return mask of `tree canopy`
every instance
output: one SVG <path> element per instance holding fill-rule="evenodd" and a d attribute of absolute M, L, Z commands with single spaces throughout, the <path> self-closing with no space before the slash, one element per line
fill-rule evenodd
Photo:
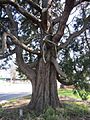
<path fill-rule="evenodd" d="M 61 83 L 65 85 L 74 85 L 77 90 L 82 98 L 85 99 L 86 94 L 87 95 L 85 91 L 89 91 L 87 84 L 89 83 L 90 79 L 90 7 L 90 1 L 88 0 L 0 0 L 0 55 L 0 59 L 3 59 L 8 58 L 15 53 L 16 53 L 16 61 L 19 68 L 31 81 L 34 86 L 33 89 L 34 93 L 38 88 L 38 94 L 41 94 L 41 90 L 39 93 L 39 87 L 44 88 L 44 92 L 46 90 L 49 85 L 49 89 L 54 89 L 53 84 L 57 85 L 55 84 L 57 83 L 51 82 L 51 79 L 56 79 Z M 53 106 L 52 104 L 56 105 L 56 102 L 52 103 L 53 100 L 56 99 L 52 91 L 56 91 L 57 90 L 53 90 L 50 92 L 46 92 L 45 95 L 48 93 L 48 95 L 46 96 L 54 96 L 48 100 L 45 96 L 44 103 L 46 99 L 48 101 L 50 102 L 46 103 L 45 104 L 49 104 Z M 40 79 L 43 84 L 47 83 L 48 85 L 44 86 L 45 87 L 39 86 L 42 84 L 38 84 Z M 82 88 L 83 92 L 79 90 L 81 90 Z M 37 108 L 39 107 L 38 105 Z"/>

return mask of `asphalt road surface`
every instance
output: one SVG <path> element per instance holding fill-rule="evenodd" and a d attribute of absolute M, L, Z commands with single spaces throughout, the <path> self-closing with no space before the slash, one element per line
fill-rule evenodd
<path fill-rule="evenodd" d="M 30 82 L 24 82 L 16 81 L 15 83 L 11 82 L 8 82 L 0 80 L 0 103 L 2 103 L 7 102 L 7 101 L 15 98 L 19 98 L 27 95 L 31 95 L 32 91 L 32 87 Z"/>

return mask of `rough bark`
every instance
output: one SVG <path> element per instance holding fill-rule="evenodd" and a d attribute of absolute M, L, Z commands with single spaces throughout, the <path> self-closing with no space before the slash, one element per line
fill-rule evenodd
<path fill-rule="evenodd" d="M 29 78 L 33 85 L 33 83 L 36 77 L 35 71 L 34 70 L 30 68 L 30 66 L 24 63 L 22 55 L 22 49 L 21 48 L 17 46 L 16 49 L 16 58 L 17 64 L 21 71 Z"/>
<path fill-rule="evenodd" d="M 53 36 L 53 41 L 56 43 L 58 43 L 62 37 L 63 36 L 66 25 L 67 22 L 70 14 L 74 6 L 75 0 L 66 0 L 65 3 L 64 11 L 63 12 L 62 17 L 60 17 L 59 26 L 58 30 L 54 37 Z"/>
<path fill-rule="evenodd" d="M 55 68 L 51 62 L 49 61 L 46 63 L 44 63 L 43 58 L 40 58 L 38 65 L 37 71 L 37 75 L 36 79 L 37 78 L 35 83 L 33 87 L 32 94 L 31 103 L 30 101 L 29 108 L 30 110 L 34 110 L 38 112 L 39 113 L 41 113 L 46 107 L 51 106 L 54 108 L 59 107 L 60 103 L 59 102 L 57 91 L 57 87 L 56 76 L 57 74 Z"/>

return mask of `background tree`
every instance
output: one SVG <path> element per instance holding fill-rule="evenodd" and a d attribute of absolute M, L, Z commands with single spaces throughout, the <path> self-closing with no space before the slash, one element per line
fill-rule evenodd
<path fill-rule="evenodd" d="M 30 80 L 32 84 L 32 97 L 29 106 L 30 110 L 34 110 L 40 113 L 45 107 L 50 106 L 54 108 L 58 107 L 60 104 L 57 91 L 57 84 L 56 79 L 60 82 L 65 85 L 70 85 L 74 84 L 78 91 L 83 82 L 87 83 L 90 78 L 90 73 L 89 75 L 90 67 L 89 63 L 90 59 L 90 44 L 89 40 L 90 40 L 89 32 L 90 22 L 89 7 L 90 5 L 89 0 L 64 0 L 66 1 L 58 0 L 18 0 L 14 1 L 10 0 L 0 0 L 0 7 L 1 11 L 0 16 L 1 41 L 1 52 L 0 58 L 5 58 L 15 53 L 16 53 L 16 61 L 19 68 Z M 84 85 L 83 90 L 85 87 L 85 83 Z M 56 61 L 59 60 L 59 62 Z"/>

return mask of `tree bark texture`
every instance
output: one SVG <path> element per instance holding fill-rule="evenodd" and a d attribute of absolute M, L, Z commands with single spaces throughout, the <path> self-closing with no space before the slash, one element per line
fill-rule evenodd
<path fill-rule="evenodd" d="M 56 75 L 56 71 L 53 65 L 54 64 L 49 63 L 51 62 L 44 63 L 43 59 L 41 57 L 38 64 L 37 73 L 37 77 L 35 78 L 37 78 L 35 82 L 34 86 L 32 86 L 33 90 L 32 91 L 32 96 L 31 101 L 29 105 L 30 110 L 34 110 L 38 112 L 42 112 L 46 107 L 51 106 L 54 108 L 58 107 L 59 105 L 59 101 L 57 92 L 57 88 Z"/>
<path fill-rule="evenodd" d="M 51 61 L 51 57 L 50 56 L 55 52 L 47 52 L 47 53 L 46 57 L 47 55 L 46 63 L 44 62 L 43 57 L 39 58 L 36 69 L 36 73 L 35 75 L 34 71 L 29 70 L 31 69 L 27 66 L 28 65 L 23 63 L 22 54 L 20 52 L 20 48 L 18 48 L 16 53 L 17 57 L 16 56 L 18 65 L 25 75 L 27 75 L 30 80 L 31 80 L 32 86 L 32 94 L 31 99 L 29 105 L 29 110 L 32 110 L 38 113 L 40 113 L 46 108 L 49 106 L 53 107 L 54 108 L 60 107 L 59 106 L 60 104 L 57 91 L 57 80 L 56 82 L 57 74 L 56 69 L 54 65 L 53 65 Z"/>

